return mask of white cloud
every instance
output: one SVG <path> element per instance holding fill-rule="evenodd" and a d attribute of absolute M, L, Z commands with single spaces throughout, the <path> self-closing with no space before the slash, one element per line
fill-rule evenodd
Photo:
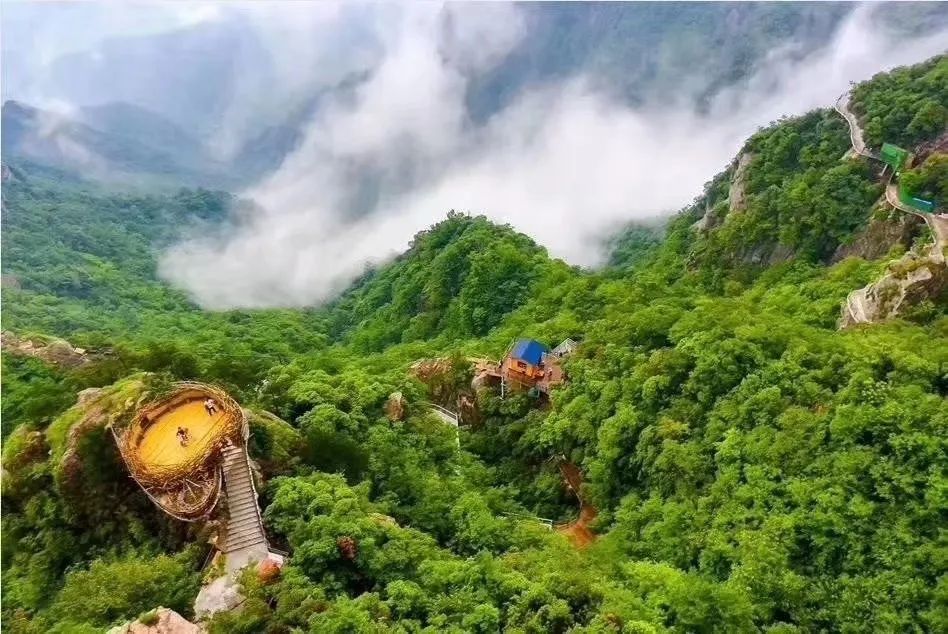
<path fill-rule="evenodd" d="M 944 35 L 896 44 L 870 25 L 866 12 L 856 11 L 829 46 L 799 62 L 775 53 L 748 82 L 721 93 L 704 116 L 687 104 L 659 104 L 634 109 L 596 90 L 582 77 L 527 92 L 480 126 L 470 122 L 464 105 L 469 71 L 498 63 L 525 33 L 515 8 L 505 5 L 442 10 L 428 5 L 404 7 L 383 6 L 384 18 L 368 22 L 376 53 L 359 60 L 372 69 L 370 78 L 351 92 L 335 93 L 308 125 L 303 145 L 268 180 L 245 192 L 259 207 L 226 236 L 204 236 L 175 245 L 162 259 L 160 273 L 210 308 L 312 305 L 330 298 L 362 271 L 368 262 L 379 262 L 404 249 L 413 234 L 442 218 L 449 209 L 472 211 L 515 226 L 572 263 L 594 265 L 601 255 L 596 247 L 604 233 L 625 221 L 671 213 L 693 199 L 707 180 L 724 167 L 752 131 L 779 117 L 830 104 L 851 80 L 861 80 L 886 67 L 919 60 L 944 50 Z M 297 52 L 296 37 L 285 37 L 282 52 L 289 74 L 305 74 L 318 53 Z M 322 34 L 338 28 L 338 13 L 329 12 L 319 30 Z"/>

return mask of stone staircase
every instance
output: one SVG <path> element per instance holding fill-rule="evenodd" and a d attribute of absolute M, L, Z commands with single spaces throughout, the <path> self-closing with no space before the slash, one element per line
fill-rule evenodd
<path fill-rule="evenodd" d="M 223 475 L 228 511 L 225 539 L 219 547 L 226 554 L 229 564 L 232 560 L 235 565 L 239 562 L 266 557 L 269 549 L 258 505 L 247 454 L 244 447 L 233 445 L 223 448 Z"/>

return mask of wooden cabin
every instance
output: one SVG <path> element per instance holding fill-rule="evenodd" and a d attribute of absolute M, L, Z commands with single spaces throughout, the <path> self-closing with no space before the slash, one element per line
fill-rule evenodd
<path fill-rule="evenodd" d="M 544 393 L 548 393 L 550 388 L 561 383 L 566 379 L 560 362 L 562 358 L 574 351 L 577 345 L 572 339 L 568 339 L 551 351 L 546 345 L 532 339 L 522 339 L 514 342 L 510 347 L 501 364 L 502 391 L 511 390 L 524 390 L 534 388 Z"/>
<path fill-rule="evenodd" d="M 501 374 L 504 381 L 513 389 L 521 388 L 528 389 L 536 384 L 543 376 L 543 357 L 550 350 L 545 345 L 537 341 L 528 339 L 523 339 L 513 342 L 501 364 Z"/>

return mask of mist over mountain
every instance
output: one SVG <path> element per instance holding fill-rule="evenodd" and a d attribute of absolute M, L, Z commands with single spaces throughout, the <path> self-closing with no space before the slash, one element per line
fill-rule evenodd
<path fill-rule="evenodd" d="M 160 116 L 143 108 L 124 103 L 113 103 L 79 108 L 68 115 L 59 112 L 40 109 L 14 100 L 4 103 L 2 111 L 2 153 L 7 162 L 24 160 L 59 169 L 78 177 L 120 185 L 133 184 L 152 187 L 208 186 L 219 187 L 240 187 L 241 183 L 233 174 L 233 170 L 208 154 L 202 143 L 175 124 Z"/>
<path fill-rule="evenodd" d="M 389 5 L 203 4 L 148 6 L 156 18 L 145 28 L 136 14 L 120 9 L 107 18 L 96 4 L 59 14 L 41 5 L 15 5 L 4 13 L 4 98 L 15 98 L 101 133 L 91 148 L 67 134 L 72 151 L 54 158 L 59 166 L 115 176 L 178 173 L 184 182 L 231 189 L 253 199 L 259 212 L 240 217 L 238 231 L 180 244 L 162 261 L 162 273 L 208 307 L 308 305 L 329 298 L 371 263 L 383 261 L 403 248 L 414 233 L 451 209 L 470 210 L 515 225 L 573 264 L 594 265 L 603 260 L 602 242 L 627 221 L 664 216 L 693 199 L 710 176 L 733 158 L 747 134 L 775 119 L 829 104 L 852 82 L 899 64 L 919 61 L 945 49 L 948 12 L 939 4 L 857 5 L 846 3 L 507 4 Z M 62 38 L 66 21 L 89 26 L 82 38 Z M 104 145 L 124 148 L 125 156 L 98 157 Z M 34 143 L 52 161 L 52 145 Z"/>
<path fill-rule="evenodd" d="M 948 31 L 945 4 L 706 3 L 534 4 L 111 3 L 3 4 L 3 91 L 0 220 L 2 543 L 0 620 L 11 634 L 168 631 L 220 633 L 489 632 L 596 634 L 948 632 L 944 546 L 948 445 Z"/>

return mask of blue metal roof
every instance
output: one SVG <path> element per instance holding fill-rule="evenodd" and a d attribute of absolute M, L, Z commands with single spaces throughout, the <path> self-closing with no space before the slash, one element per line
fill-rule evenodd
<path fill-rule="evenodd" d="M 510 355 L 513 358 L 522 360 L 532 365 L 539 365 L 542 359 L 542 355 L 549 350 L 547 347 L 538 341 L 526 339 L 516 341 Z"/>

